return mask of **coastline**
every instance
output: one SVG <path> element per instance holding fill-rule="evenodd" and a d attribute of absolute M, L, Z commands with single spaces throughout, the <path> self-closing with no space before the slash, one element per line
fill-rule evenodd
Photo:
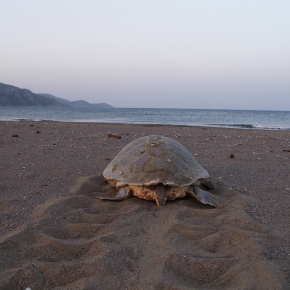
<path fill-rule="evenodd" d="M 277 243 L 269 241 L 272 252 L 266 258 L 284 274 L 289 287 L 290 279 L 290 216 L 289 212 L 290 200 L 290 152 L 282 150 L 290 150 L 290 139 L 289 130 L 276 130 L 223 128 L 219 127 L 136 124 L 74 122 L 34 121 L 1 121 L 0 144 L 1 161 L 0 165 L 1 171 L 0 184 L 1 188 L 0 217 L 2 221 L 0 231 L 4 238 L 28 224 L 34 221 L 32 213 L 36 207 L 50 200 L 64 197 L 74 185 L 79 177 L 95 175 L 100 175 L 108 164 L 123 147 L 132 141 L 142 136 L 160 134 L 175 139 L 187 148 L 212 177 L 222 180 L 231 188 L 248 199 L 244 209 L 254 222 L 266 227 L 278 236 Z M 122 137 L 119 139 L 107 137 L 110 133 Z M 235 158 L 229 158 L 232 153 Z M 174 205 L 173 201 L 170 206 Z"/>
<path fill-rule="evenodd" d="M 51 120 L 63 122 L 92 122 L 118 124 L 130 124 L 143 125 L 148 124 L 181 126 L 202 126 L 211 127 L 234 128 L 277 130 L 290 130 L 290 112 L 284 111 L 269 111 L 247 110 L 229 110 L 185 109 L 166 109 L 126 108 L 97 109 L 75 108 L 67 107 L 63 108 L 43 107 L 8 107 L 7 109 L 0 107 L 1 121 L 49 121 Z"/>

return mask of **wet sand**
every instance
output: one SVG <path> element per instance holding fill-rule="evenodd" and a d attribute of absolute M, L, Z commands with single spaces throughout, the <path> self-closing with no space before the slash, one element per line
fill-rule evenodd
<path fill-rule="evenodd" d="M 1 221 L 0 234 L 0 289 L 136 289 L 290 289 L 290 151 L 290 131 L 274 131 L 194 127 L 81 123 L 35 122 L 0 122 L 0 215 Z M 209 173 L 216 188 L 211 191 L 221 199 L 221 205 L 215 209 L 188 198 L 167 202 L 165 206 L 159 207 L 153 202 L 142 200 L 135 197 L 121 202 L 101 201 L 96 196 L 117 194 L 104 181 L 101 175 L 106 166 L 125 145 L 139 137 L 152 134 L 161 134 L 176 140 L 186 147 Z M 122 138 L 107 137 L 110 133 Z"/>

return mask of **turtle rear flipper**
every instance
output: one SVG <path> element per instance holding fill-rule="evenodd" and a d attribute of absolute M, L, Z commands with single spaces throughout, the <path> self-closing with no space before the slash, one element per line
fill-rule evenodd
<path fill-rule="evenodd" d="M 97 197 L 97 198 L 105 200 L 114 200 L 119 201 L 124 200 L 131 197 L 132 195 L 131 189 L 128 187 L 121 187 L 118 193 L 115 197 Z"/>
<path fill-rule="evenodd" d="M 210 189 L 214 189 L 215 187 L 212 181 L 208 179 L 206 179 L 203 183 L 206 187 Z"/>
<path fill-rule="evenodd" d="M 188 188 L 187 192 L 186 192 L 188 196 L 190 196 L 194 197 L 200 201 L 201 203 L 210 205 L 214 207 L 218 207 L 219 204 L 217 200 L 212 194 L 208 192 L 203 190 L 197 186 L 193 185 Z"/>

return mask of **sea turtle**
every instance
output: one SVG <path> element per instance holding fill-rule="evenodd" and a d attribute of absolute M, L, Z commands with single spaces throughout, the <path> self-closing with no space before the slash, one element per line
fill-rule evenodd
<path fill-rule="evenodd" d="M 215 197 L 211 194 L 203 190 L 199 187 L 209 176 L 208 172 L 200 166 L 191 153 L 182 145 L 173 139 L 162 136 L 153 135 L 142 137 L 135 140 L 124 147 L 104 170 L 103 175 L 108 182 L 119 190 L 115 197 L 99 197 L 100 199 L 113 200 L 123 200 L 132 196 L 136 196 L 143 199 L 156 201 L 157 205 L 164 205 L 167 200 L 172 200 L 186 196 L 191 196 L 196 198 L 202 203 L 217 207 L 218 203 Z"/>

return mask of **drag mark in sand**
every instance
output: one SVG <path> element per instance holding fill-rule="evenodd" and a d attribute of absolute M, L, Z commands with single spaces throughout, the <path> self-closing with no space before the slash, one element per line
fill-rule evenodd
<path fill-rule="evenodd" d="M 14 232 L 3 236 L 0 241 L 0 255 L 6 263 L 0 262 L 0 289 L 78 289 L 259 289 L 286 289 L 285 277 L 267 257 L 269 243 L 274 242 L 275 236 L 267 227 L 256 222 L 248 215 L 245 209 L 249 198 L 232 190 L 221 179 L 209 178 L 215 189 L 210 190 L 223 201 L 220 207 L 216 209 L 189 198 L 170 201 L 163 207 L 158 207 L 155 203 L 136 198 L 132 198 L 122 202 L 100 201 L 95 196 L 116 195 L 116 190 L 107 184 L 102 176 L 82 177 L 69 193 L 38 206 L 33 213 L 34 221 Z"/>

